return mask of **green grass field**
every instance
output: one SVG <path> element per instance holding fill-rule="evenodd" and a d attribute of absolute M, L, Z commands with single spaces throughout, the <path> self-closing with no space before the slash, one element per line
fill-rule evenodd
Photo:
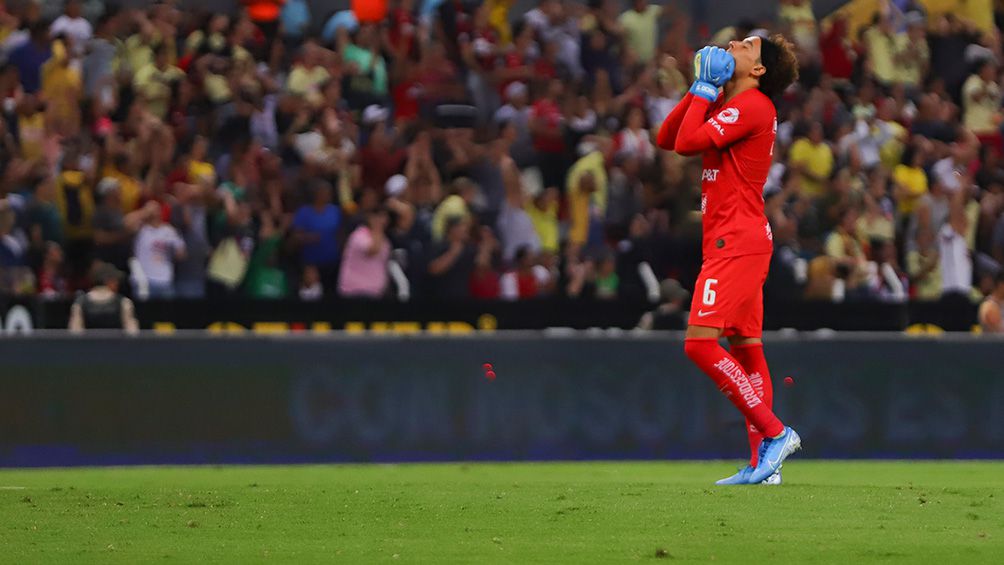
<path fill-rule="evenodd" d="M 1004 552 L 1004 463 L 821 462 L 793 460 L 786 468 L 783 487 L 713 487 L 712 482 L 734 469 L 726 463 L 606 463 L 134 468 L 0 471 L 0 563 L 177 563 L 322 562 L 509 563 L 725 562 L 764 563 L 1002 563 Z"/>

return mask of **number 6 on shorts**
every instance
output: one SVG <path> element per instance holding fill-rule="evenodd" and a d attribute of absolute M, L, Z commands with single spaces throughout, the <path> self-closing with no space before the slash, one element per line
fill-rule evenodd
<path fill-rule="evenodd" d="M 718 283 L 718 279 L 707 279 L 704 287 L 702 300 L 704 305 L 709 306 L 714 306 L 716 299 L 716 293 L 712 286 Z"/>

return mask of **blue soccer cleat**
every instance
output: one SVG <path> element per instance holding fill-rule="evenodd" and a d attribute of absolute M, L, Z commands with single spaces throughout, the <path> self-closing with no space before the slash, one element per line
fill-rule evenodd
<path fill-rule="evenodd" d="M 749 465 L 740 469 L 737 473 L 727 478 L 716 481 L 715 485 L 747 485 L 751 484 L 750 477 L 755 469 Z M 782 484 L 781 473 L 780 469 L 759 484 L 775 486 Z"/>
<path fill-rule="evenodd" d="M 746 466 L 738 470 L 738 472 L 729 477 L 716 481 L 715 485 L 746 485 L 750 484 L 749 477 L 755 469 L 749 465 Z"/>
<path fill-rule="evenodd" d="M 764 439 L 758 464 L 756 468 L 750 475 L 749 484 L 758 484 L 769 478 L 780 469 L 786 458 L 801 448 L 801 441 L 799 435 L 791 427 L 785 427 L 781 437 Z"/>

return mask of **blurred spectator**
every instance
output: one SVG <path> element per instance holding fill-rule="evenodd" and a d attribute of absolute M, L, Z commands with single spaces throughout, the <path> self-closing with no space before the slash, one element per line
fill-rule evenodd
<path fill-rule="evenodd" d="M 176 229 L 184 242 L 186 252 L 184 258 L 176 262 L 175 281 L 175 289 L 179 298 L 186 299 L 200 299 L 206 296 L 206 279 L 207 263 L 212 250 L 208 232 L 209 210 L 207 203 L 209 199 L 207 186 L 213 177 L 200 174 L 195 180 L 196 184 L 188 184 L 176 185 L 175 195 L 177 199 L 171 210 L 171 223 Z"/>
<path fill-rule="evenodd" d="M 691 294 L 677 281 L 673 279 L 665 279 L 660 285 L 660 305 L 654 310 L 644 314 L 638 324 L 638 329 L 649 330 L 680 331 L 686 328 L 687 311 Z"/>
<path fill-rule="evenodd" d="M 998 68 L 995 60 L 987 58 L 979 62 L 975 73 L 969 76 L 964 83 L 962 89 L 963 115 L 963 125 L 978 136 L 981 144 L 989 145 L 1004 153 L 1004 143 L 1001 136 L 1001 111 L 1002 95 L 999 83 Z"/>
<path fill-rule="evenodd" d="M 128 258 L 132 255 L 131 240 L 133 235 L 139 226 L 135 225 L 131 231 L 127 226 L 125 215 L 122 210 L 119 182 L 115 178 L 108 177 L 101 180 L 97 186 L 97 193 L 98 203 L 92 219 L 94 234 L 94 255 L 96 259 L 112 265 L 121 270 L 127 269 Z"/>
<path fill-rule="evenodd" d="M 460 216 L 451 216 L 446 220 L 443 240 L 434 246 L 430 255 L 431 259 L 428 266 L 428 272 L 431 276 L 431 296 L 444 300 L 463 299 L 469 297 L 469 282 L 474 266 L 476 251 L 469 241 L 470 220 Z"/>
<path fill-rule="evenodd" d="M 29 25 L 28 32 L 28 40 L 10 52 L 7 60 L 17 68 L 20 82 L 25 93 L 33 94 L 39 91 L 42 83 L 41 71 L 43 66 L 52 55 L 51 44 L 48 30 L 42 22 L 34 22 Z"/>
<path fill-rule="evenodd" d="M 938 239 L 940 262 L 942 277 L 942 293 L 947 295 L 951 294 L 968 298 L 972 290 L 973 276 L 973 263 L 965 236 L 968 229 L 968 222 L 959 197 L 953 196 L 950 201 L 948 220 L 940 229 L 938 233 Z"/>
<path fill-rule="evenodd" d="M 526 208 L 540 243 L 542 251 L 551 254 L 557 254 L 559 250 L 560 230 L 558 214 L 560 195 L 558 188 L 552 186 L 541 191 Z"/>
<path fill-rule="evenodd" d="M 28 258 L 29 244 L 27 235 L 21 230 L 16 221 L 16 213 L 11 204 L 11 199 L 0 200 L 0 273 L 3 279 L 1 288 L 5 291 L 17 294 L 23 294 L 27 289 L 23 287 L 32 283 L 28 266 Z"/>
<path fill-rule="evenodd" d="M 612 300 L 618 297 L 619 286 L 620 282 L 616 267 L 616 260 L 614 255 L 606 250 L 599 258 L 596 263 L 595 282 L 595 298 L 603 300 Z"/>
<path fill-rule="evenodd" d="M 833 171 L 835 162 L 833 152 L 829 145 L 825 142 L 822 123 L 814 122 L 809 127 L 808 136 L 797 139 L 792 145 L 789 154 L 789 161 L 793 168 L 801 174 L 803 192 L 807 197 L 818 198 L 824 195 L 825 185 Z"/>
<path fill-rule="evenodd" d="M 306 265 L 303 270 L 299 292 L 299 296 L 301 300 L 310 302 L 319 300 L 323 298 L 324 292 L 319 269 L 313 265 Z"/>
<path fill-rule="evenodd" d="M 447 229 L 451 219 L 462 219 L 467 220 L 472 216 L 469 206 L 475 199 L 477 192 L 477 186 L 467 178 L 457 178 L 450 186 L 450 194 L 436 207 L 432 220 L 432 240 L 439 243 L 446 235 Z"/>
<path fill-rule="evenodd" d="M 873 262 L 869 264 L 869 269 L 874 268 L 874 273 L 870 282 L 872 294 L 880 301 L 898 303 L 905 302 L 907 298 L 908 277 L 900 270 L 895 254 L 895 248 L 891 241 L 878 239 L 869 243 L 872 252 Z"/>
<path fill-rule="evenodd" d="M 129 334 L 138 333 L 139 325 L 134 312 L 134 306 L 131 300 L 119 294 L 119 285 L 124 273 L 107 264 L 99 263 L 93 269 L 94 288 L 78 297 L 71 307 L 69 326 L 70 331 L 79 333 L 88 330 L 104 330 L 115 329 L 122 330 Z"/>
<path fill-rule="evenodd" d="M 296 44 L 305 36 L 311 25 L 311 16 L 309 3 L 305 0 L 285 0 L 279 16 L 281 27 L 282 35 L 289 44 Z"/>
<path fill-rule="evenodd" d="M 38 272 L 38 293 L 44 299 L 50 300 L 64 298 L 70 289 L 63 274 L 63 265 L 64 257 L 61 247 L 56 242 L 47 242 L 41 266 Z"/>
<path fill-rule="evenodd" d="M 519 249 L 526 249 L 531 256 L 535 256 L 541 251 L 541 242 L 528 209 L 531 200 L 524 190 L 521 177 L 514 161 L 508 154 L 508 144 L 495 148 L 501 163 L 500 167 L 505 195 L 497 221 L 497 227 L 502 246 L 502 259 L 506 262 L 513 261 Z M 513 128 L 508 128 L 510 140 L 514 137 Z"/>
<path fill-rule="evenodd" d="M 562 126 L 564 118 L 559 103 L 564 94 L 564 85 L 560 79 L 553 79 L 548 82 L 546 93 L 533 105 L 530 115 L 530 128 L 533 138 L 533 144 L 538 156 L 538 162 L 546 186 L 563 186 L 566 170 L 565 145 L 563 137 Z"/>
<path fill-rule="evenodd" d="M 539 0 L 538 8 L 532 10 L 524 14 L 524 22 L 534 30 L 544 46 L 550 45 L 556 53 L 556 61 L 568 70 L 574 79 L 581 77 L 580 32 L 574 10 L 579 7 L 570 3 L 566 6 L 561 0 Z"/>
<path fill-rule="evenodd" d="M 36 187 L 33 198 L 31 198 L 27 207 L 27 219 L 29 235 L 33 246 L 42 247 L 43 242 L 54 242 L 62 245 L 64 241 L 64 225 L 61 212 L 56 199 L 55 183 L 53 179 L 43 176 L 35 177 L 32 181 Z"/>
<path fill-rule="evenodd" d="M 627 46 L 633 53 L 636 60 L 641 61 L 649 61 L 653 59 L 656 53 L 656 48 L 659 41 L 659 19 L 664 13 L 664 6 L 657 4 L 651 4 L 646 0 L 631 0 L 631 7 L 620 16 L 619 22 L 623 29 Z"/>
<path fill-rule="evenodd" d="M 500 297 L 500 275 L 497 268 L 497 255 L 499 244 L 490 227 L 484 226 L 480 231 L 474 263 L 474 268 L 470 281 L 470 294 L 472 298 L 485 300 L 496 299 Z"/>
<path fill-rule="evenodd" d="M 407 158 L 407 153 L 405 149 L 397 147 L 397 141 L 394 133 L 386 124 L 386 111 L 375 106 L 369 106 L 364 113 L 364 125 L 371 127 L 368 140 L 359 153 L 359 158 L 362 169 L 362 185 L 367 188 L 382 188 L 390 178 L 402 170 Z M 366 123 L 366 113 L 371 110 L 379 116 L 373 116 L 377 123 Z"/>
<path fill-rule="evenodd" d="M 647 164 L 652 162 L 655 157 L 655 147 L 651 139 L 650 129 L 646 123 L 646 118 L 643 108 L 636 106 L 631 106 L 627 111 L 624 121 L 625 126 L 615 138 L 614 143 L 615 151 L 620 156 L 637 159 L 642 163 Z"/>
<path fill-rule="evenodd" d="M 136 92 L 145 103 L 148 110 L 156 117 L 162 119 L 166 117 L 172 90 L 181 79 L 185 76 L 183 71 L 171 63 L 171 56 L 166 45 L 161 45 L 155 51 L 153 63 L 144 65 L 136 71 L 133 81 L 133 86 Z"/>
<path fill-rule="evenodd" d="M 386 235 L 389 217 L 387 211 L 381 207 L 367 212 L 365 223 L 352 232 L 346 244 L 339 276 L 339 294 L 344 297 L 382 298 L 385 294 L 388 286 L 388 274 L 387 265 L 390 254 L 390 247 Z"/>
<path fill-rule="evenodd" d="M 854 122 L 851 129 L 838 140 L 838 150 L 843 155 L 860 160 L 861 167 L 866 170 L 874 167 L 881 162 L 882 152 L 886 144 L 894 140 L 896 131 L 887 121 L 878 118 L 875 106 L 871 104 L 856 106 L 853 110 Z"/>
<path fill-rule="evenodd" d="M 299 55 L 288 76 L 285 89 L 291 94 L 305 97 L 308 102 L 315 106 L 319 105 L 322 100 L 321 90 L 324 83 L 330 79 L 330 73 L 321 63 L 323 55 L 323 50 L 315 41 L 309 40 L 301 47 Z"/>
<path fill-rule="evenodd" d="M 781 0 L 779 7 L 779 23 L 789 36 L 798 49 L 800 61 L 812 63 L 819 57 L 819 44 L 817 23 L 812 7 L 811 0 Z"/>
<path fill-rule="evenodd" d="M 547 269 L 534 263 L 534 252 L 528 247 L 524 246 L 519 248 L 515 253 L 513 268 L 501 276 L 499 284 L 500 289 L 499 296 L 506 300 L 520 300 L 536 298 L 541 292 L 541 287 L 547 284 L 549 276 Z"/>
<path fill-rule="evenodd" d="M 840 14 L 835 14 L 830 20 L 828 27 L 824 27 L 820 39 L 820 49 L 823 72 L 834 79 L 841 81 L 847 81 L 851 79 L 857 54 L 848 37 L 848 23 L 846 17 Z"/>
<path fill-rule="evenodd" d="M 152 299 L 171 299 L 175 297 L 175 262 L 184 259 L 186 254 L 185 244 L 174 227 L 166 222 L 169 212 L 168 208 L 160 206 L 144 208 L 145 222 L 138 232 L 135 239 L 135 255 L 141 273 L 133 273 L 137 281 L 137 294 L 141 296 L 144 294 L 142 287 L 146 285 L 148 297 Z"/>
<path fill-rule="evenodd" d="M 933 232 L 929 229 L 924 229 L 917 233 L 915 249 L 910 250 L 907 254 L 906 264 L 911 286 L 914 290 L 914 298 L 926 301 L 935 301 L 940 299 L 942 291 L 942 282 L 941 263 L 939 251 Z"/>
<path fill-rule="evenodd" d="M 1000 334 L 1004 332 L 1004 269 L 997 273 L 993 292 L 985 298 L 979 307 L 978 314 L 979 325 L 984 333 Z"/>
<path fill-rule="evenodd" d="M 84 93 L 95 103 L 109 109 L 114 105 L 115 87 L 114 66 L 118 48 L 117 39 L 120 17 L 119 13 L 109 13 L 102 16 L 97 22 L 94 37 L 88 40 L 83 51 L 82 72 L 84 83 Z"/>
<path fill-rule="evenodd" d="M 52 57 L 42 66 L 42 81 L 41 92 L 47 103 L 47 124 L 50 132 L 60 136 L 71 137 L 78 133 L 81 123 L 80 105 L 83 93 L 82 79 L 78 68 L 72 63 L 64 42 L 56 41 L 52 47 Z"/>
<path fill-rule="evenodd" d="M 938 17 L 934 23 L 929 39 L 929 43 L 931 55 L 931 75 L 943 82 L 946 90 L 953 98 L 957 99 L 962 84 L 968 74 L 965 55 L 966 49 L 979 41 L 979 33 L 950 11 Z"/>
<path fill-rule="evenodd" d="M 298 209 L 293 219 L 292 224 L 297 243 L 301 246 L 302 262 L 317 269 L 326 288 L 333 289 L 336 280 L 339 257 L 338 237 L 342 222 L 341 213 L 338 207 L 332 203 L 332 187 L 325 181 L 316 181 L 312 186 L 312 205 L 305 204 Z"/>
<path fill-rule="evenodd" d="M 627 234 L 629 225 L 637 213 L 641 213 L 644 208 L 643 196 L 644 188 L 639 175 L 642 164 L 639 157 L 628 153 L 618 153 L 615 157 L 609 173 L 609 195 L 605 221 L 609 232 L 615 239 Z"/>
<path fill-rule="evenodd" d="M 349 82 L 345 94 L 350 107 L 360 109 L 372 104 L 378 104 L 388 96 L 388 78 L 386 64 L 380 52 L 379 37 L 377 29 L 374 25 L 368 24 L 360 27 L 355 34 L 353 42 L 343 46 L 343 57 L 348 64 Z"/>
<path fill-rule="evenodd" d="M 81 277 L 89 266 L 93 248 L 93 228 L 94 198 L 89 171 L 85 171 L 78 150 L 72 148 L 64 157 L 61 173 L 56 177 L 56 200 L 65 234 L 65 248 L 70 259 L 73 278 Z"/>
<path fill-rule="evenodd" d="M 928 192 L 928 179 L 923 167 L 925 159 L 925 153 L 919 145 L 911 145 L 906 147 L 901 156 L 901 162 L 893 171 L 893 192 L 898 204 L 898 212 L 901 217 L 907 217 L 914 212 L 918 200 Z"/>
<path fill-rule="evenodd" d="M 530 122 L 530 109 L 527 105 L 527 86 L 520 82 L 512 82 L 505 89 L 505 104 L 495 113 L 495 119 L 501 130 L 505 127 L 512 127 L 515 131 L 515 138 L 511 144 L 510 155 L 515 160 L 518 167 L 523 168 L 530 166 L 535 162 Z"/>
<path fill-rule="evenodd" d="M 569 205 L 570 224 L 568 237 L 571 244 L 580 246 L 597 243 L 602 220 L 606 213 L 608 186 L 608 181 L 603 154 L 598 151 L 593 151 L 578 160 L 569 172 L 567 190 Z"/>
<path fill-rule="evenodd" d="M 80 0 L 67 0 L 64 14 L 55 19 L 50 27 L 50 36 L 55 37 L 64 36 L 68 41 L 67 47 L 76 57 L 85 53 L 88 41 L 92 38 L 93 31 L 91 23 L 82 16 L 82 8 Z"/>
<path fill-rule="evenodd" d="M 867 260 L 861 245 L 855 235 L 858 213 L 854 208 L 845 208 L 839 215 L 840 220 L 833 232 L 827 237 L 825 245 L 826 255 L 833 260 L 838 278 L 844 280 L 848 294 L 863 290 L 867 282 L 868 273 Z"/>
<path fill-rule="evenodd" d="M 930 52 L 926 37 L 926 19 L 921 13 L 913 11 L 906 14 L 905 19 L 907 28 L 906 33 L 908 48 L 899 51 L 899 57 L 896 61 L 897 72 L 896 83 L 906 86 L 912 94 L 922 85 L 924 77 L 930 65 Z"/>
<path fill-rule="evenodd" d="M 245 284 L 249 297 L 261 299 L 281 299 L 286 297 L 289 291 L 286 273 L 278 266 L 278 250 L 282 242 L 283 226 L 276 225 L 276 220 L 269 214 L 263 214 L 258 242 L 250 260 Z"/>
<path fill-rule="evenodd" d="M 870 74 L 880 83 L 888 86 L 898 82 L 899 74 L 896 65 L 909 56 L 911 49 L 909 36 L 904 32 L 896 31 L 892 16 L 885 14 L 877 14 L 877 23 L 867 30 L 864 35 L 867 51 L 869 70 Z"/>

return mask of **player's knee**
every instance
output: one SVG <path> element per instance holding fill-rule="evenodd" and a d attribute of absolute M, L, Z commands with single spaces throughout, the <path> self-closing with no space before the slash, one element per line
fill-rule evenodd
<path fill-rule="evenodd" d="M 705 340 L 690 339 L 686 339 L 684 345 L 684 351 L 687 357 L 693 362 L 698 363 L 702 356 L 702 352 L 706 349 Z"/>

